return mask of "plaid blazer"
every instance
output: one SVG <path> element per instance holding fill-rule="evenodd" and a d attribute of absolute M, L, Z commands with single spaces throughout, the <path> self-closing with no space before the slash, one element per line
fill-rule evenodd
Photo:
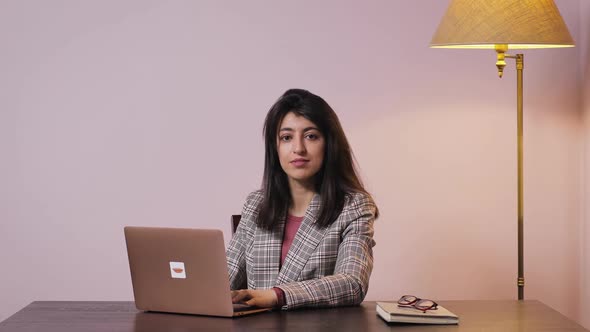
<path fill-rule="evenodd" d="M 243 209 L 241 221 L 226 251 L 231 289 L 268 289 L 276 286 L 284 290 L 286 303 L 283 309 L 291 309 L 303 307 L 323 307 L 360 304 L 366 296 L 370 276 L 373 266 L 373 255 L 372 248 L 375 244 L 373 238 L 376 207 L 370 196 L 362 193 L 349 194 L 339 217 L 329 226 L 324 228 L 318 227 L 315 223 L 319 214 L 320 198 L 316 193 L 312 200 L 281 268 L 279 267 L 285 220 L 280 220 L 271 231 L 257 227 L 255 223 L 263 196 L 261 190 L 249 194 Z"/>

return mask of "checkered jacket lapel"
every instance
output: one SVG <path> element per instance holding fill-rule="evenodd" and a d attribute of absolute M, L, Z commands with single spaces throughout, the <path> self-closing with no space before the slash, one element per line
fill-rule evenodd
<path fill-rule="evenodd" d="M 279 273 L 279 268 L 284 229 L 285 225 L 285 219 L 281 219 L 272 230 L 266 230 L 262 228 L 256 228 L 252 250 L 252 273 L 248 280 L 248 287 L 252 289 L 264 289 L 273 287 Z"/>

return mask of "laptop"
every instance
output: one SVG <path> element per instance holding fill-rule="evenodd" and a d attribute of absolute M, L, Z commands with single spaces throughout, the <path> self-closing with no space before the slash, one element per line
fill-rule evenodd
<path fill-rule="evenodd" d="M 249 307 L 243 304 L 232 304 L 228 271 L 222 230 L 208 229 L 138 227 L 126 226 L 124 230 L 136 308 L 140 310 L 175 313 L 230 317 L 240 316 L 270 310 L 266 308 Z"/>

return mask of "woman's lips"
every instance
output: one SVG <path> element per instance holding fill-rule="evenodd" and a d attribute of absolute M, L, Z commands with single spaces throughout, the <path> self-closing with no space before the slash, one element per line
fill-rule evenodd
<path fill-rule="evenodd" d="M 291 165 L 292 164 L 296 167 L 303 167 L 310 161 L 308 160 L 301 159 L 297 159 L 292 161 L 291 160 Z"/>

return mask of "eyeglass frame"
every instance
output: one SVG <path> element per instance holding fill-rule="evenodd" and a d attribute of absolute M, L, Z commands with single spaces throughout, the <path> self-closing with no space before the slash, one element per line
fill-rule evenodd
<path fill-rule="evenodd" d="M 414 308 L 423 312 L 424 313 L 429 310 L 438 310 L 438 303 L 432 300 L 428 299 L 422 299 L 416 296 L 412 295 L 402 295 L 397 302 L 399 307 L 405 307 Z M 420 302 L 428 301 L 432 303 L 430 306 L 420 306 Z"/>

